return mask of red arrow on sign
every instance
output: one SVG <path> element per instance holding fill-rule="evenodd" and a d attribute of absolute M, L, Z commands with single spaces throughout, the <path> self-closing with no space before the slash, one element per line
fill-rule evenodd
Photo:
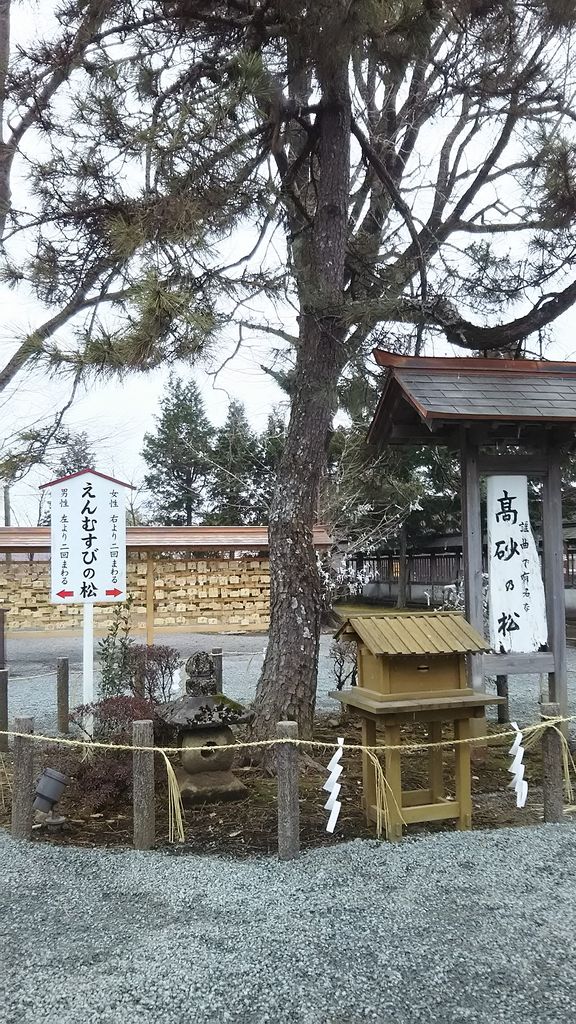
<path fill-rule="evenodd" d="M 114 588 L 116 589 L 110 589 L 105 591 L 105 594 L 111 596 L 115 596 L 113 597 L 119 596 L 122 592 L 121 590 Z"/>
<path fill-rule="evenodd" d="M 68 591 L 64 589 L 56 593 L 58 597 L 65 598 L 73 596 L 74 596 L 74 592 L 72 591 Z"/>

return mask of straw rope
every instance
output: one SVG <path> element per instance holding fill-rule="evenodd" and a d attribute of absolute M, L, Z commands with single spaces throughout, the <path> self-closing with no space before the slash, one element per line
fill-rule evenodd
<path fill-rule="evenodd" d="M 462 745 L 471 745 L 502 743 L 516 735 L 516 730 L 510 729 L 477 737 L 455 738 L 432 743 L 424 741 L 370 746 L 346 743 L 340 745 L 335 742 L 282 737 L 265 740 L 244 741 L 234 744 L 235 751 L 244 750 L 264 749 L 288 743 L 296 747 L 330 750 L 339 746 L 344 750 L 366 754 L 374 768 L 375 778 L 376 830 L 378 837 L 389 828 L 389 793 L 394 803 L 401 822 L 406 825 L 401 810 L 386 778 L 378 756 L 388 751 L 411 752 L 421 750 L 440 749 Z M 181 753 L 181 747 L 146 747 L 129 744 L 106 743 L 87 739 L 75 739 L 31 733 L 23 733 L 12 730 L 0 730 L 0 735 L 23 738 L 31 742 L 83 748 L 83 757 L 89 757 L 97 750 L 107 750 L 131 752 L 140 751 L 150 754 L 160 754 L 164 760 L 168 786 L 169 842 L 184 841 L 184 813 L 178 783 L 168 755 Z M 566 796 L 571 805 L 574 801 L 574 788 L 572 784 L 571 773 L 576 777 L 576 766 L 561 726 L 576 721 L 576 716 L 559 716 L 551 718 L 545 717 L 540 721 L 522 729 L 526 750 L 533 748 L 546 730 L 553 729 L 560 738 L 562 754 L 563 774 Z M 196 748 L 198 752 L 212 750 L 209 746 Z M 0 769 L 6 768 L 2 762 Z"/>

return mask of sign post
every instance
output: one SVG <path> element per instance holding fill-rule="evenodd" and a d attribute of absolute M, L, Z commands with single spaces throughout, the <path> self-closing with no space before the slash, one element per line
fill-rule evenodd
<path fill-rule="evenodd" d="M 123 602 L 126 598 L 126 531 L 125 494 L 130 485 L 91 469 L 87 469 L 43 485 L 41 489 L 49 489 L 51 497 L 51 601 L 55 604 L 83 604 L 83 704 L 94 702 L 93 625 L 93 611 L 95 603 Z"/>

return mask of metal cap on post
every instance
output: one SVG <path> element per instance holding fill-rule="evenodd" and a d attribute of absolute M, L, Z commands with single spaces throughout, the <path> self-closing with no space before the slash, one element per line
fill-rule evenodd
<path fill-rule="evenodd" d="M 282 743 L 277 746 L 276 751 L 278 802 L 278 860 L 285 861 L 295 859 L 299 856 L 300 844 L 299 783 L 299 762 L 297 746 L 290 743 Z M 277 722 L 277 736 L 282 739 L 298 740 L 298 727 L 297 722 Z"/>

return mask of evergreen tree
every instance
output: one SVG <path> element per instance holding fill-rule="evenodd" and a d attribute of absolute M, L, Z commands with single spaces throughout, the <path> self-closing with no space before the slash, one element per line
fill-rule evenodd
<path fill-rule="evenodd" d="M 178 377 L 171 375 L 162 400 L 160 416 L 156 418 L 156 432 L 145 434 L 142 455 L 149 469 L 144 482 L 151 495 L 148 505 L 154 523 L 162 525 L 191 525 L 201 520 L 205 505 L 205 483 L 211 467 L 211 446 L 214 430 L 206 415 L 203 401 L 196 383 L 192 381 L 185 383 Z"/>
<path fill-rule="evenodd" d="M 268 416 L 267 426 L 258 439 L 258 456 L 254 481 L 254 494 L 252 508 L 253 522 L 260 524 L 268 524 L 276 484 L 277 474 L 285 441 L 286 427 L 284 417 L 280 411 L 276 409 Z"/>
<path fill-rule="evenodd" d="M 210 511 L 205 521 L 211 525 L 246 525 L 257 522 L 254 512 L 254 485 L 258 456 L 258 441 L 247 420 L 243 403 L 232 399 L 229 406 L 225 423 L 217 433 L 212 452 L 211 472 L 208 487 Z"/>
<path fill-rule="evenodd" d="M 95 468 L 96 458 L 91 446 L 86 432 L 71 433 L 68 436 L 65 444 L 57 459 L 52 462 L 51 469 L 56 479 L 78 472 L 86 468 Z"/>
<path fill-rule="evenodd" d="M 255 709 L 255 736 L 271 736 L 279 719 L 297 717 L 302 736 L 312 728 L 320 623 L 320 584 L 311 540 L 339 384 L 350 361 L 360 363 L 375 344 L 420 352 L 440 335 L 451 345 L 474 351 L 523 353 L 534 336 L 576 302 L 576 281 L 571 279 L 576 219 L 576 152 L 571 135 L 576 74 L 575 3 L 561 0 L 397 0 L 314 0 L 219 0 L 213 4 L 198 0 L 69 0 L 59 11 L 62 34 L 30 56 L 23 50 L 6 82 L 6 108 L 43 97 L 50 82 L 74 67 L 65 104 L 53 104 L 42 117 L 43 147 L 26 154 L 35 193 L 33 218 L 13 210 L 14 230 L 28 230 L 30 259 L 24 266 L 5 260 L 5 280 L 30 281 L 41 299 L 56 309 L 48 324 L 20 346 L 18 366 L 30 359 L 113 373 L 197 357 L 224 324 L 279 338 L 295 352 L 290 415 L 269 518 L 271 553 L 271 628 Z M 87 10 L 102 15 L 88 55 L 69 56 Z M 53 337 L 72 310 L 78 314 L 76 352 Z M 230 254 L 228 240 L 240 243 L 247 224 L 253 234 L 244 250 Z M 296 336 L 285 329 L 287 304 L 297 311 Z M 262 299 L 263 317 L 254 317 L 254 296 Z M 99 314 L 113 302 L 117 321 Z M 16 371 L 12 363 L 0 377 L 0 387 Z"/>

